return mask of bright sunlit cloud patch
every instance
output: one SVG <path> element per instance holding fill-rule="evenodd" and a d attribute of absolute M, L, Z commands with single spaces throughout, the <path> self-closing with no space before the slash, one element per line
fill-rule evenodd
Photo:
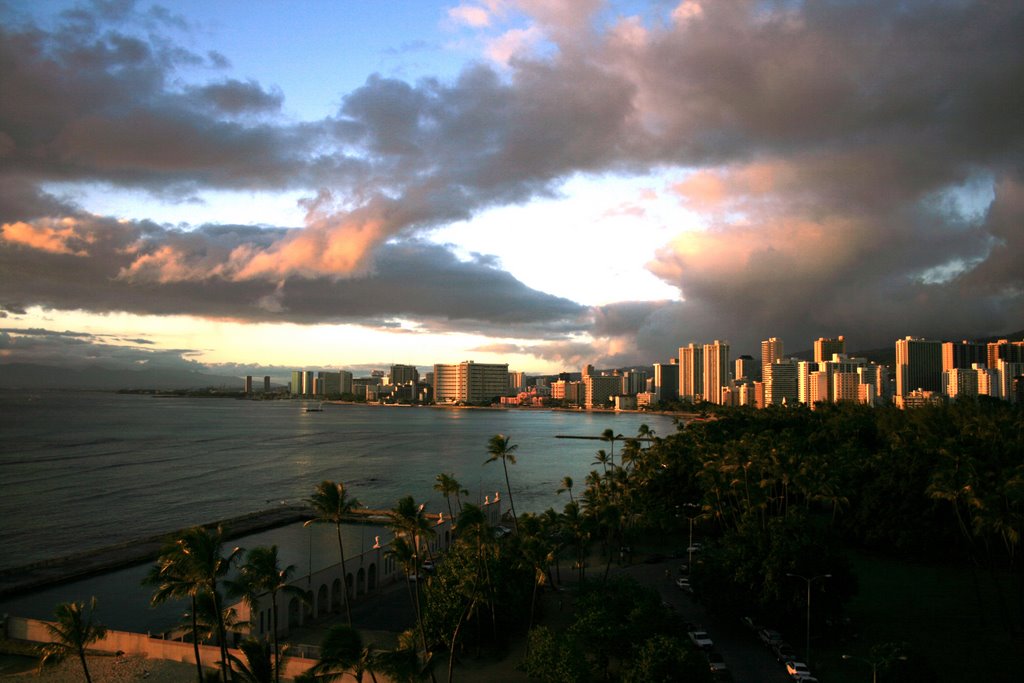
<path fill-rule="evenodd" d="M 486 211 L 469 221 L 459 222 L 433 232 L 430 238 L 436 242 L 457 244 L 460 254 L 493 253 L 496 245 L 502 245 L 499 254 L 501 266 L 529 287 L 588 305 L 598 305 L 627 300 L 650 301 L 679 298 L 679 291 L 645 269 L 658 247 L 671 241 L 677 233 L 700 226 L 700 218 L 680 206 L 676 197 L 666 190 L 673 174 L 667 173 L 633 178 L 595 178 L 578 175 L 560 187 L 561 197 L 534 201 L 525 206 L 509 206 Z"/>

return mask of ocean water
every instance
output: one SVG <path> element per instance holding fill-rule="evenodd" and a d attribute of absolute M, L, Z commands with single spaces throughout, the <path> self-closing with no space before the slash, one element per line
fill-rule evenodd
<path fill-rule="evenodd" d="M 609 445 L 598 441 L 554 438 L 558 435 L 598 436 L 606 428 L 631 437 L 644 422 L 662 436 L 676 431 L 673 419 L 655 415 L 525 411 L 460 410 L 325 404 L 323 412 L 305 413 L 303 401 L 247 401 L 227 399 L 164 398 L 85 392 L 0 392 L 0 568 L 7 568 L 290 503 L 300 503 L 322 479 L 342 481 L 360 502 L 372 508 L 390 508 L 403 495 L 411 495 L 433 512 L 448 510 L 443 497 L 432 489 L 438 472 L 453 473 L 476 501 L 506 488 L 500 461 L 485 465 L 488 438 L 502 432 L 518 445 L 517 463 L 508 468 L 518 512 L 562 508 L 568 497 L 555 493 L 565 475 L 581 484 L 599 449 Z M 273 530 L 245 539 L 245 545 L 279 543 L 287 563 L 316 567 L 317 534 L 332 532 L 323 530 Z M 345 544 L 371 543 L 366 530 L 350 529 Z"/>

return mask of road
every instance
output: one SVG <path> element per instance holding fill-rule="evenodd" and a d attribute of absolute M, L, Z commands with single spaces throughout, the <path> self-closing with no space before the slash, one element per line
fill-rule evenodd
<path fill-rule="evenodd" d="M 612 569 L 617 572 L 631 576 L 641 583 L 657 589 L 664 602 L 672 606 L 680 618 L 680 630 L 684 621 L 701 625 L 710 635 L 715 644 L 714 649 L 722 655 L 735 683 L 792 683 L 783 666 L 777 662 L 772 652 L 762 645 L 754 634 L 737 621 L 721 619 L 709 614 L 697 600 L 677 587 L 674 582 L 681 559 L 671 559 L 652 564 L 640 563 Z M 666 579 L 666 570 L 671 577 Z"/>

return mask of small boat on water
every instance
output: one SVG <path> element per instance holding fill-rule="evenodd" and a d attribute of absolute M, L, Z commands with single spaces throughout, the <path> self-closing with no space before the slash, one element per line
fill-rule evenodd
<path fill-rule="evenodd" d="M 308 406 L 308 405 L 304 407 L 304 412 L 308 413 L 315 412 L 323 412 L 323 404 L 322 402 L 316 406 Z"/>

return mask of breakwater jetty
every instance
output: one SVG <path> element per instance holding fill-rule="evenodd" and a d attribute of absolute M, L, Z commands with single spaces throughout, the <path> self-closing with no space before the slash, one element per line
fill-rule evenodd
<path fill-rule="evenodd" d="M 157 557 L 163 544 L 177 533 L 173 531 L 163 534 L 150 536 L 84 552 L 54 558 L 0 571 L 0 599 L 130 566 L 152 561 Z M 227 539 L 233 539 L 260 531 L 308 519 L 312 516 L 308 507 L 295 505 L 269 509 L 202 525 L 211 528 L 222 525 Z"/>

